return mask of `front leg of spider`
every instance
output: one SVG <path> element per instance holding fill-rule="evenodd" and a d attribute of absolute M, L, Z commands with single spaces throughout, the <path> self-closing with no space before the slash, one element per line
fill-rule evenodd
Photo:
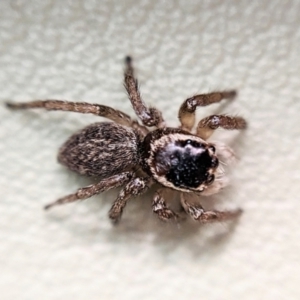
<path fill-rule="evenodd" d="M 205 118 L 199 121 L 196 132 L 197 136 L 198 136 L 206 140 L 207 139 L 213 134 L 214 130 L 215 130 L 220 127 L 227 130 L 242 130 L 246 128 L 246 121 L 241 117 L 236 116 L 218 115 L 212 115 L 210 116 Z"/>
<path fill-rule="evenodd" d="M 205 94 L 196 95 L 192 97 L 185 100 L 182 104 L 180 108 L 178 113 L 178 117 L 181 123 L 181 128 L 186 130 L 191 131 L 195 123 L 195 115 L 197 107 L 207 106 L 211 104 L 219 102 L 224 99 L 234 99 L 237 93 L 234 89 L 230 91 L 216 92 Z"/>
<path fill-rule="evenodd" d="M 205 211 L 202 206 L 198 203 L 189 203 L 186 199 L 184 195 L 182 193 L 181 198 L 181 204 L 187 214 L 193 219 L 203 224 L 215 222 L 220 222 L 230 220 L 235 218 L 241 215 L 242 211 L 241 209 L 238 209 L 230 211 L 219 211 L 215 210 L 211 211 Z"/>

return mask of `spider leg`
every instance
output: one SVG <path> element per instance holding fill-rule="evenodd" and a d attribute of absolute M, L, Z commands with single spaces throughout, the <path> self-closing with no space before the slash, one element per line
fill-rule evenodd
<path fill-rule="evenodd" d="M 132 58 L 128 56 L 125 60 L 126 65 L 124 75 L 124 85 L 127 91 L 128 95 L 136 114 L 145 126 L 165 127 L 165 123 L 163 119 L 160 111 L 155 108 L 151 107 L 147 107 L 141 97 L 138 86 L 138 82 L 134 75 L 134 70 L 132 64 Z"/>
<path fill-rule="evenodd" d="M 132 172 L 125 172 L 118 175 L 115 175 L 101 181 L 95 184 L 90 185 L 79 189 L 73 194 L 68 195 L 57 200 L 56 201 L 45 206 L 45 209 L 48 209 L 54 206 L 73 202 L 80 200 L 86 199 L 92 197 L 92 196 L 116 187 L 118 187 L 124 184 L 129 181 L 133 177 L 134 173 Z"/>
<path fill-rule="evenodd" d="M 195 112 L 197 107 L 200 106 L 206 106 L 215 103 L 219 102 L 224 99 L 232 99 L 237 95 L 236 91 L 232 90 L 230 91 L 216 92 L 205 94 L 196 95 L 192 97 L 185 100 L 181 106 L 179 110 L 178 117 L 181 123 L 181 128 L 186 130 L 191 131 L 191 130 L 195 123 Z"/>
<path fill-rule="evenodd" d="M 15 109 L 26 109 L 43 108 L 47 110 L 68 111 L 81 113 L 86 114 L 92 114 L 110 119 L 111 120 L 122 125 L 135 128 L 145 134 L 149 131 L 145 127 L 140 125 L 137 121 L 131 119 L 130 116 L 118 110 L 116 110 L 108 106 L 83 102 L 76 102 L 48 99 L 50 100 L 37 100 L 23 103 L 21 102 L 13 103 L 15 102 L 7 102 L 6 104 L 8 108 Z"/>
<path fill-rule="evenodd" d="M 179 215 L 174 212 L 168 207 L 164 198 L 163 199 L 162 190 L 161 188 L 160 190 L 156 191 L 154 196 L 152 206 L 153 212 L 157 214 L 158 218 L 163 221 L 176 220 L 180 219 L 179 218 Z"/>
<path fill-rule="evenodd" d="M 141 178 L 137 177 L 130 180 L 127 184 L 120 192 L 118 196 L 110 210 L 109 215 L 110 219 L 115 223 L 117 223 L 120 219 L 123 212 L 124 207 L 126 206 L 127 202 L 132 196 L 136 196 L 140 195 L 146 191 L 151 184 L 150 179 L 149 177 Z"/>
<path fill-rule="evenodd" d="M 212 134 L 214 130 L 220 127 L 221 127 L 228 130 L 232 130 L 234 129 L 241 130 L 246 128 L 247 124 L 244 118 L 236 116 L 216 115 L 212 115 L 210 116 L 205 118 L 199 121 L 196 132 L 197 135 L 205 140 L 209 138 Z"/>
<path fill-rule="evenodd" d="M 242 209 L 238 209 L 229 211 L 219 211 L 215 210 L 209 211 L 205 211 L 202 206 L 198 203 L 189 203 L 186 199 L 182 193 L 181 196 L 181 202 L 182 206 L 188 215 L 190 215 L 194 220 L 198 221 L 203 224 L 208 223 L 216 222 L 220 222 L 232 219 L 237 217 L 242 213 Z"/>

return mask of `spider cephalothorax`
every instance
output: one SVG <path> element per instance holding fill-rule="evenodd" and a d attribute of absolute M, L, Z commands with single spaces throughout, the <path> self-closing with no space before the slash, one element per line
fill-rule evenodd
<path fill-rule="evenodd" d="M 144 155 L 145 165 L 144 170 L 150 174 L 156 180 L 163 185 L 184 192 L 196 191 L 201 192 L 210 184 L 214 181 L 214 172 L 218 165 L 218 160 L 215 154 L 215 147 L 211 144 L 206 143 L 204 140 L 180 129 L 167 128 L 165 129 L 159 129 L 149 133 L 144 140 Z"/>
<path fill-rule="evenodd" d="M 54 100 L 39 100 L 23 103 L 7 103 L 7 106 L 13 109 L 42 108 L 49 110 L 59 110 L 93 114 L 108 118 L 114 122 L 93 123 L 70 137 L 60 149 L 58 157 L 59 162 L 78 173 L 99 178 L 98 183 L 85 187 L 46 206 L 46 208 L 87 198 L 115 187 L 124 186 L 120 192 L 110 211 L 109 216 L 114 222 L 118 221 L 129 198 L 144 193 L 150 185 L 155 184 L 159 186 L 153 198 L 153 210 L 161 220 L 178 220 L 180 215 L 171 210 L 168 206 L 164 191 L 168 189 L 177 190 L 180 194 L 181 205 L 184 211 L 194 219 L 203 223 L 228 219 L 238 215 L 242 210 L 226 211 L 205 211 L 196 198 L 202 195 L 209 195 L 217 192 L 224 186 L 226 182 L 223 170 L 219 164 L 220 156 L 224 161 L 233 156 L 232 150 L 223 144 L 206 141 L 219 126 L 225 129 L 243 129 L 247 127 L 244 118 L 224 115 L 213 115 L 203 119 L 198 123 L 195 132 L 191 132 L 195 122 L 195 111 L 198 106 L 205 106 L 226 99 L 231 99 L 236 95 L 235 91 L 225 91 L 193 96 L 184 101 L 179 110 L 178 116 L 181 123 L 181 127 L 175 128 L 167 127 L 160 111 L 152 107 L 148 108 L 141 98 L 138 88 L 138 84 L 134 75 L 131 58 L 127 56 L 124 82 L 128 95 L 136 114 L 141 121 L 143 125 L 132 119 L 125 113 L 105 105 Z M 193 194 L 195 199 L 191 201 L 184 195 L 188 193 Z M 147 127 L 155 127 L 152 131 Z"/>

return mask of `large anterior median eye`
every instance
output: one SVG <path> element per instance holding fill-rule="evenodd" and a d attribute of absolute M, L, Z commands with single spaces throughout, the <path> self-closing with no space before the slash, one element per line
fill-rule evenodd
<path fill-rule="evenodd" d="M 194 140 L 188 139 L 187 140 L 181 141 L 177 141 L 175 144 L 180 147 L 185 147 L 190 145 L 191 147 L 196 148 L 203 148 L 203 145 L 199 142 Z"/>
<path fill-rule="evenodd" d="M 212 145 L 210 145 L 209 148 L 214 154 L 216 152 L 216 148 Z"/>
<path fill-rule="evenodd" d="M 207 178 L 207 179 L 206 183 L 209 184 L 210 184 L 214 181 L 215 177 L 214 175 L 209 175 Z"/>

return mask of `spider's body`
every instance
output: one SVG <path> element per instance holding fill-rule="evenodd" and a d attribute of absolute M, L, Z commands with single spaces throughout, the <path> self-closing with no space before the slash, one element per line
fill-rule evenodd
<path fill-rule="evenodd" d="M 93 185 L 79 189 L 76 193 L 64 197 L 46 206 L 46 208 L 65 203 L 88 198 L 103 191 L 120 186 L 124 186 L 112 207 L 109 215 L 114 222 L 118 221 L 129 198 L 144 193 L 149 186 L 155 183 L 161 187 L 154 194 L 153 205 L 153 210 L 161 220 L 179 219 L 179 215 L 168 207 L 164 194 L 164 190 L 169 189 L 175 190 L 181 193 L 181 204 L 185 212 L 194 219 L 203 223 L 228 219 L 238 215 L 241 210 L 229 211 L 205 211 L 197 201 L 190 202 L 185 198 L 186 193 L 191 193 L 196 196 L 217 193 L 225 184 L 225 177 L 219 163 L 219 158 L 225 161 L 233 156 L 231 149 L 221 143 L 211 143 L 206 141 L 217 127 L 228 129 L 243 129 L 247 126 L 244 118 L 221 115 L 213 115 L 203 119 L 199 122 L 195 133 L 191 133 L 195 122 L 195 111 L 198 106 L 205 106 L 226 99 L 232 99 L 236 93 L 231 91 L 197 95 L 186 100 L 180 108 L 178 116 L 182 126 L 178 128 L 167 127 L 160 112 L 154 108 L 148 108 L 142 100 L 139 93 L 137 81 L 134 76 L 131 59 L 126 57 L 125 84 L 132 105 L 137 115 L 141 119 L 143 126 L 124 113 L 107 106 L 95 104 L 70 102 L 57 100 L 34 101 L 25 103 L 8 103 L 9 108 L 45 108 L 49 110 L 60 110 L 94 114 L 108 118 L 115 122 L 104 122 L 92 124 L 71 136 L 61 148 L 58 157 L 59 162 L 79 174 L 98 177 L 100 181 Z M 155 126 L 154 131 L 147 128 Z"/>

